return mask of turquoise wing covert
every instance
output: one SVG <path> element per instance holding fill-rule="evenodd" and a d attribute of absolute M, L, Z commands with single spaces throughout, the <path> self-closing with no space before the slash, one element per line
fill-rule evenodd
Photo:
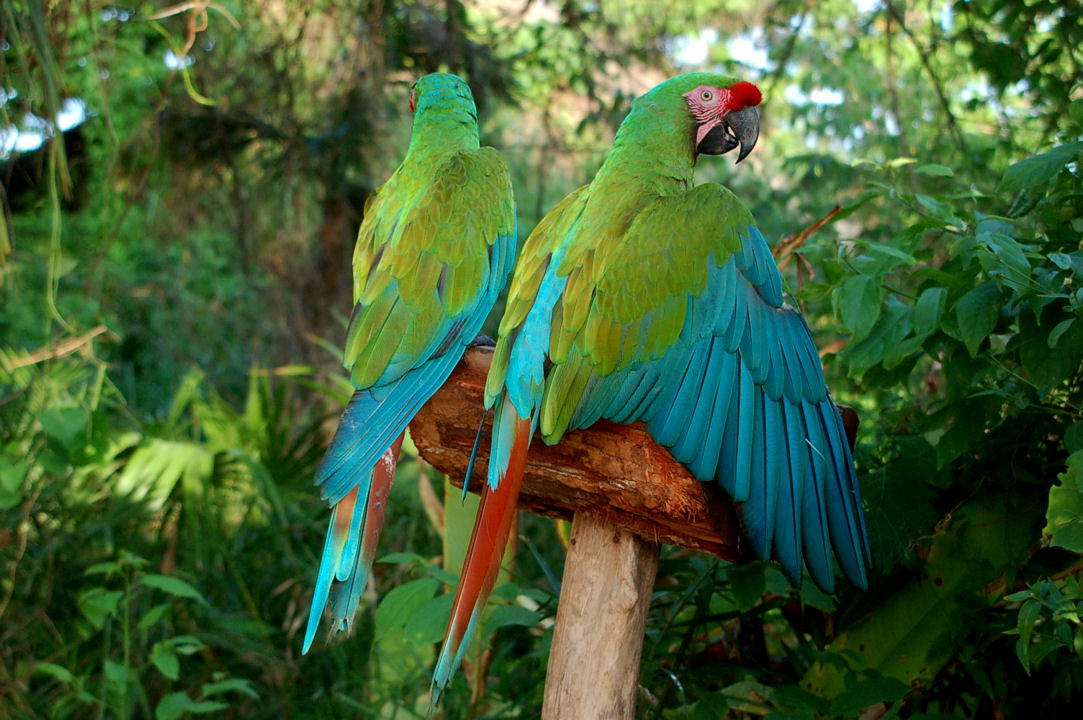
<path fill-rule="evenodd" d="M 505 283 L 515 257 L 515 218 L 510 178 L 503 158 L 492 147 L 453 154 L 424 184 L 396 175 L 372 199 L 360 230 L 354 256 L 355 302 L 344 352 L 344 363 L 358 392 L 342 419 L 357 430 L 337 434 L 316 476 L 324 498 L 333 504 L 348 491 L 357 471 L 371 467 L 427 399 L 438 389 L 478 332 Z M 370 421 L 378 412 L 381 421 Z"/>
<path fill-rule="evenodd" d="M 568 266 L 563 296 L 589 309 L 572 314 L 559 304 L 554 310 L 547 377 L 540 415 L 540 430 L 547 442 L 555 442 L 566 430 L 587 427 L 600 418 L 622 423 L 645 421 L 652 436 L 702 481 L 718 481 L 739 504 L 746 530 L 760 558 L 778 557 L 792 580 L 800 581 L 803 560 L 817 584 L 829 592 L 834 588 L 833 555 L 854 584 L 865 588 L 870 557 L 858 487 L 843 426 L 825 385 L 817 351 L 803 318 L 783 300 L 781 278 L 765 240 L 740 202 L 725 188 L 707 183 L 678 196 L 656 197 L 645 202 L 618 243 L 609 243 L 610 252 L 595 252 L 592 263 Z M 667 244 L 675 226 L 681 228 L 681 244 Z"/>

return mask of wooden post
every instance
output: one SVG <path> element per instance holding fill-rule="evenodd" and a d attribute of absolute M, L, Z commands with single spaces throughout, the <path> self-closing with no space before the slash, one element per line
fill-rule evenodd
<path fill-rule="evenodd" d="M 603 519 L 585 512 L 575 514 L 548 667 L 541 720 L 630 720 L 634 718 L 644 631 L 658 563 L 659 545 L 627 532 Z"/>

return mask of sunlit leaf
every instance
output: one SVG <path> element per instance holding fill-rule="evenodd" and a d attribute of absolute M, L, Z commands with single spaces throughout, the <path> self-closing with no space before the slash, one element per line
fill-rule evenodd
<path fill-rule="evenodd" d="M 149 574 L 141 577 L 139 582 L 147 587 L 158 589 L 177 597 L 194 599 L 206 605 L 206 601 L 201 593 L 189 583 L 177 577 L 154 574 Z"/>
<path fill-rule="evenodd" d="M 1058 476 L 1059 485 L 1050 488 L 1044 533 L 1049 537 L 1049 543 L 1083 555 L 1083 450 L 1074 452 L 1068 459 L 1066 471 Z"/>
<path fill-rule="evenodd" d="M 1012 192 L 1037 186 L 1048 181 L 1065 165 L 1076 157 L 1083 149 L 1083 140 L 1060 145 L 1052 149 L 1013 164 L 1007 169 L 999 186 L 999 190 L 1005 192 Z"/>
<path fill-rule="evenodd" d="M 4 455 L 0 455 L 0 510 L 8 509 L 16 506 L 23 500 L 22 485 L 30 465 L 26 461 L 20 461 L 13 463 Z"/>
<path fill-rule="evenodd" d="M 938 164 L 925 164 L 915 169 L 914 172 L 918 174 L 946 177 L 950 177 L 954 176 L 954 171 L 950 168 L 946 166 Z"/>
<path fill-rule="evenodd" d="M 37 673 L 48 675 L 61 682 L 68 683 L 72 682 L 74 678 L 73 674 L 67 669 L 62 666 L 52 663 L 45 662 L 36 664 L 33 670 Z"/>

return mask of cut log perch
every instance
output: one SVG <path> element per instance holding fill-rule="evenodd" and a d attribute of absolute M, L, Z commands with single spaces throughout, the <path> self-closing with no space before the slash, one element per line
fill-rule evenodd
<path fill-rule="evenodd" d="M 621 425 L 600 421 L 587 430 L 568 433 L 557 446 L 548 446 L 536 438 L 532 444 L 519 502 L 521 510 L 570 520 L 577 512 L 587 512 L 648 541 L 663 542 L 706 552 L 731 561 L 749 559 L 747 544 L 741 545 L 737 514 L 721 490 L 698 481 L 664 449 L 652 440 L 641 424 Z M 422 457 L 461 486 L 482 413 L 482 395 L 492 349 L 473 346 L 442 388 L 411 422 L 411 435 Z M 478 491 L 487 473 L 489 428 L 487 424 L 471 481 L 471 490 Z"/>

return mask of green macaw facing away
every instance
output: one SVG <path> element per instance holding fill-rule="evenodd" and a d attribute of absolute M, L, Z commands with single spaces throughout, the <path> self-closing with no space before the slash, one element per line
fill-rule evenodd
<path fill-rule="evenodd" d="M 331 633 L 348 631 L 368 578 L 404 430 L 417 411 L 443 383 L 477 333 L 506 282 L 516 251 L 516 225 L 512 189 L 506 164 L 496 149 L 479 146 L 476 110 L 468 85 L 458 76 L 438 73 L 418 79 L 410 96 L 414 122 L 408 154 L 392 176 L 368 199 L 353 256 L 354 304 L 343 359 L 356 389 L 315 478 L 332 510 L 302 650 L 309 651 L 326 604 L 331 609 Z"/>
<path fill-rule="evenodd" d="M 805 567 L 820 588 L 833 590 L 836 560 L 849 580 L 864 588 L 870 557 L 858 488 L 844 429 L 824 382 L 817 352 L 804 319 L 783 299 L 781 275 L 750 213 L 730 191 L 717 184 L 692 185 L 697 154 L 721 154 L 740 146 L 738 162 L 750 152 L 758 137 L 759 90 L 750 83 L 715 74 L 695 73 L 671 78 L 636 100 L 618 132 L 611 152 L 591 184 L 569 195 L 540 222 L 525 244 L 514 273 L 487 382 L 486 405 L 495 409 L 488 479 L 433 682 L 433 703 L 437 702 L 459 661 L 493 584 L 509 532 L 532 434 L 539 432 L 546 443 L 557 443 L 568 430 L 587 427 L 601 418 L 619 422 L 645 421 L 651 435 L 702 481 L 718 482 L 739 504 L 746 532 L 761 559 L 777 558 L 795 583 Z"/>

